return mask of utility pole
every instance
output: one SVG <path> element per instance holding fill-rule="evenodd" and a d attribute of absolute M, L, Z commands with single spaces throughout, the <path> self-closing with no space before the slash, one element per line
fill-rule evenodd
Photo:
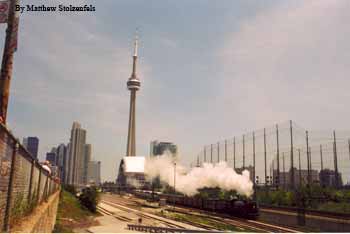
<path fill-rule="evenodd" d="M 298 149 L 299 164 L 299 189 L 301 187 L 302 183 L 301 168 L 301 158 L 300 149 Z"/>
<path fill-rule="evenodd" d="M 2 60 L 0 79 L 0 93 L 1 97 L 0 106 L 0 122 L 6 125 L 7 119 L 7 113 L 9 98 L 10 88 L 10 84 L 12 76 L 13 64 L 13 59 L 14 53 L 17 49 L 17 38 L 19 23 L 19 17 L 15 15 L 15 5 L 20 3 L 19 1 L 11 0 L 9 3 L 9 9 L 6 34 Z"/>
<path fill-rule="evenodd" d="M 217 163 L 221 162 L 220 161 L 220 142 L 218 142 L 217 145 L 217 155 L 218 159 L 217 157 Z"/>
<path fill-rule="evenodd" d="M 286 188 L 286 179 L 285 164 L 285 158 L 284 153 L 282 153 L 283 167 L 283 176 L 284 180 L 283 187 Z"/>
<path fill-rule="evenodd" d="M 206 147 L 204 145 L 204 161 L 206 164 Z"/>
<path fill-rule="evenodd" d="M 350 138 L 348 141 L 349 153 L 349 160 L 350 158 Z"/>
<path fill-rule="evenodd" d="M 245 168 L 245 135 L 243 135 L 243 171 Z"/>
<path fill-rule="evenodd" d="M 210 162 L 213 163 L 213 145 L 211 143 L 211 150 L 210 154 L 211 152 L 211 157 Z"/>
<path fill-rule="evenodd" d="M 255 194 L 255 184 L 256 186 L 255 177 L 256 173 L 255 172 L 256 167 L 255 160 L 255 132 L 253 132 L 253 178 L 254 192 Z"/>
<path fill-rule="evenodd" d="M 236 145 L 235 138 L 234 136 L 233 143 L 233 155 L 234 167 L 234 171 L 236 168 Z"/>
<path fill-rule="evenodd" d="M 225 140 L 225 162 L 227 162 L 227 140 Z"/>
<path fill-rule="evenodd" d="M 309 158 L 310 168 L 311 180 L 312 178 L 312 149 L 313 148 L 309 147 Z M 312 184 L 312 179 L 311 182 Z"/>
<path fill-rule="evenodd" d="M 307 153 L 306 151 L 307 157 L 307 182 L 309 186 L 311 184 L 310 169 L 310 165 L 309 150 L 309 142 L 308 131 L 306 131 L 306 145 Z"/>
<path fill-rule="evenodd" d="M 320 153 L 321 167 L 321 171 L 323 171 L 323 157 L 322 144 L 320 146 Z"/>
<path fill-rule="evenodd" d="M 267 164 L 266 155 L 267 157 L 266 152 L 266 130 L 264 127 L 264 167 L 265 183 L 266 187 L 267 185 Z"/>
<path fill-rule="evenodd" d="M 278 124 L 276 124 L 276 132 L 277 148 L 277 178 L 275 178 L 277 181 L 276 185 L 278 189 L 279 186 L 280 176 L 280 170 L 279 155 L 279 133 Z"/>
<path fill-rule="evenodd" d="M 174 162 L 174 194 L 176 194 L 176 162 Z M 174 200 L 174 211 L 175 209 L 175 198 Z"/>
<path fill-rule="evenodd" d="M 290 184 L 291 182 L 290 186 L 292 190 L 295 188 L 295 183 L 294 178 L 295 180 L 294 173 L 294 156 L 293 152 L 294 154 L 293 143 L 293 131 L 292 120 L 290 120 L 290 131 L 291 153 L 290 158 L 291 164 L 290 171 L 291 175 L 289 176 L 291 177 Z"/>
<path fill-rule="evenodd" d="M 338 170 L 337 151 L 336 138 L 336 134 L 334 130 L 333 133 L 334 141 L 333 145 L 334 157 L 334 161 L 335 177 L 336 186 L 338 189 L 339 185 L 339 175 Z"/>

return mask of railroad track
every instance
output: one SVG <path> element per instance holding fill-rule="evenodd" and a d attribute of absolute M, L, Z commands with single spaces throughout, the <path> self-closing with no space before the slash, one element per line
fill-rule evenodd
<path fill-rule="evenodd" d="M 161 223 L 171 228 L 174 228 L 185 229 L 186 227 L 176 224 L 172 222 L 166 221 L 165 218 L 157 216 L 157 215 L 150 214 L 140 211 L 140 209 L 137 210 L 132 208 L 126 207 L 125 205 L 130 204 L 129 202 L 121 201 L 121 199 L 118 199 L 117 203 L 122 203 L 123 205 L 122 205 L 115 203 L 117 201 L 112 201 L 104 199 L 101 201 L 103 202 L 118 209 L 128 212 L 132 212 L 137 214 L 140 217 L 148 219 L 156 220 Z M 211 229 L 200 227 L 202 230 L 209 230 Z M 202 231 L 199 228 L 198 232 Z M 193 225 L 191 226 L 197 226 L 195 225 L 191 224 Z"/>
<path fill-rule="evenodd" d="M 175 210 L 176 212 L 180 212 L 188 214 L 200 216 L 210 218 L 216 221 L 222 222 L 236 226 L 241 228 L 250 229 L 260 232 L 265 232 L 294 233 L 301 232 L 296 230 L 290 228 L 284 227 L 279 226 L 262 222 L 253 220 L 249 220 L 241 218 L 235 217 L 230 216 L 219 213 L 206 211 L 198 209 L 191 208 L 189 209 L 186 207 L 181 207 L 177 206 Z M 195 214 L 192 212 L 195 211 L 199 213 Z M 207 215 L 202 215 L 205 214 Z"/>
<path fill-rule="evenodd" d="M 301 232 L 290 228 L 284 227 L 253 220 L 249 220 L 235 217 L 234 219 L 230 216 L 224 214 L 213 212 L 206 211 L 198 209 L 176 206 L 175 212 L 178 212 L 193 215 L 195 215 L 211 219 L 215 221 L 235 226 L 243 229 L 247 229 L 254 230 L 258 232 L 281 232 L 294 233 Z M 140 206 L 140 204 L 134 197 L 130 197 L 127 202 L 122 198 L 117 198 L 118 202 L 122 203 L 124 205 L 128 205 L 132 204 L 134 206 Z M 192 225 L 201 227 L 202 228 L 207 229 L 209 228 L 200 224 L 188 221 L 187 223 Z M 198 213 L 193 213 L 194 210 Z M 203 215 L 203 213 L 206 214 L 207 215 Z"/>

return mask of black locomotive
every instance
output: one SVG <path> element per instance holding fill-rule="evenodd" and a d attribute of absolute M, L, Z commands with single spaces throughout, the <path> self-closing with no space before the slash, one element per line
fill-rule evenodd
<path fill-rule="evenodd" d="M 171 205 L 174 204 L 180 206 L 190 207 L 199 209 L 221 213 L 229 214 L 235 216 L 251 219 L 255 219 L 259 214 L 259 208 L 257 202 L 249 199 L 238 198 L 234 198 L 229 200 L 217 199 L 206 199 L 198 197 L 190 197 L 181 195 L 163 194 L 159 193 L 155 194 L 142 192 L 137 192 L 135 195 L 142 197 L 146 199 L 155 199 L 157 200 L 162 199 L 166 199 L 167 204 Z"/>

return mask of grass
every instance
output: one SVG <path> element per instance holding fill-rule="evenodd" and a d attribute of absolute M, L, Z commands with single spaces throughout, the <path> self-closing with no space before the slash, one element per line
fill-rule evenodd
<path fill-rule="evenodd" d="M 318 210 L 325 211 L 329 211 L 341 213 L 350 213 L 350 203 L 344 202 L 337 203 L 333 202 L 326 202 L 328 203 L 321 204 L 318 208 Z"/>
<path fill-rule="evenodd" d="M 254 232 L 254 230 L 242 229 L 226 223 L 217 221 L 210 218 L 205 217 L 196 215 L 180 213 L 176 212 L 172 212 L 166 211 L 168 212 L 159 212 L 158 215 L 181 222 L 194 223 L 213 228 L 217 230 L 224 231 L 246 232 Z"/>
<path fill-rule="evenodd" d="M 68 192 L 64 190 L 62 190 L 60 195 L 60 199 L 58 209 L 55 227 L 53 232 L 60 233 L 72 233 L 75 228 L 81 228 L 90 226 L 93 222 L 93 218 L 96 214 L 91 212 L 81 205 L 79 201 L 75 196 Z"/>

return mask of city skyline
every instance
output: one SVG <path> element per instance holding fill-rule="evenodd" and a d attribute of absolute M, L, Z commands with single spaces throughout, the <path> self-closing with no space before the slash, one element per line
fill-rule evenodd
<path fill-rule="evenodd" d="M 102 162 L 102 180 L 115 180 L 118 162 L 125 154 L 129 101 L 129 94 L 125 87 L 125 81 L 130 74 L 133 34 L 136 27 L 140 27 L 141 50 L 139 67 L 144 89 L 139 93 L 137 142 L 138 154 L 147 156 L 149 152 L 149 142 L 153 139 L 169 139 L 180 147 L 179 157 L 187 163 L 193 161 L 203 145 L 286 120 L 291 119 L 310 129 L 349 129 L 348 120 L 350 112 L 345 108 L 350 96 L 346 89 L 350 85 L 348 77 L 350 66 L 348 56 L 350 33 L 347 23 L 350 19 L 348 12 L 350 8 L 348 1 L 270 1 L 249 3 L 245 1 L 223 1 L 218 4 L 207 1 L 176 2 L 138 3 L 131 1 L 107 1 L 102 4 L 94 2 L 97 11 L 93 14 L 65 15 L 21 14 L 19 49 L 14 59 L 15 67 L 12 83 L 8 119 L 10 129 L 18 136 L 36 135 L 40 140 L 39 158 L 42 159 L 52 146 L 69 141 L 68 130 L 75 119 L 89 130 L 89 141 L 94 145 L 93 154 L 96 160 Z M 133 17 L 128 14 L 131 10 L 139 17 Z M 123 21 L 123 26 L 114 23 Z M 26 74 L 28 69 L 32 70 L 31 74 Z M 66 43 L 67 36 L 71 40 Z"/>

